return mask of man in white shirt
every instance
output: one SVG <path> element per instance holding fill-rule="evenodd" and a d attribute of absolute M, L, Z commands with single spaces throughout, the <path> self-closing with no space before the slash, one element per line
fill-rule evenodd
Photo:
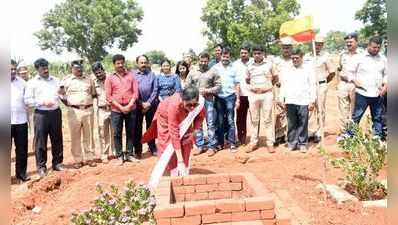
<path fill-rule="evenodd" d="M 51 141 L 52 165 L 53 170 L 60 171 L 65 170 L 62 164 L 63 160 L 63 147 L 62 124 L 62 114 L 59 105 L 59 96 L 60 92 L 59 79 L 50 75 L 49 76 L 48 61 L 43 58 L 39 58 L 33 63 L 38 73 L 35 77 L 28 81 L 26 92 L 24 96 L 25 103 L 34 109 L 34 118 L 35 148 L 36 164 L 39 176 L 44 178 L 47 174 L 47 169 L 46 165 L 47 161 L 47 141 L 49 136 Z"/>
<path fill-rule="evenodd" d="M 380 48 L 383 40 L 379 37 L 371 37 L 368 43 L 367 52 L 362 55 L 357 65 L 355 74 L 347 79 L 355 85 L 355 104 L 354 111 L 352 114 L 352 119 L 355 123 L 359 123 L 367 108 L 370 107 L 371 116 L 372 118 L 374 135 L 384 142 L 385 138 L 385 135 L 383 131 L 382 119 L 383 105 L 383 98 L 387 92 L 387 61 L 385 56 L 379 54 Z"/>
<path fill-rule="evenodd" d="M 11 137 L 14 141 L 15 149 L 15 177 L 20 180 L 24 182 L 30 180 L 26 173 L 27 169 L 28 145 L 28 133 L 27 116 L 26 107 L 24 101 L 24 97 L 26 82 L 21 78 L 17 76 L 16 68 L 17 64 L 14 60 L 11 60 Z"/>
<path fill-rule="evenodd" d="M 274 78 L 272 71 L 273 67 L 272 61 L 265 58 L 264 48 L 260 46 L 256 46 L 252 49 L 254 60 L 254 62 L 248 66 L 247 82 L 249 85 L 249 97 L 251 120 L 251 138 L 249 147 L 245 151 L 250 152 L 254 150 L 258 147 L 258 136 L 261 117 L 261 111 L 264 116 L 264 125 L 266 137 L 266 147 L 269 153 L 275 153 L 273 146 L 275 141 L 272 117 L 273 99 L 273 86 L 272 82 Z"/>
<path fill-rule="evenodd" d="M 279 104 L 284 104 L 287 112 L 288 128 L 287 137 L 288 135 L 288 150 L 294 150 L 298 149 L 304 153 L 307 151 L 308 135 L 308 119 L 309 111 L 313 110 L 316 98 L 316 87 L 314 70 L 309 66 L 303 66 L 303 52 L 299 49 L 294 49 L 291 56 L 293 64 L 290 68 L 288 68 L 281 78 L 281 86 Z"/>
<path fill-rule="evenodd" d="M 248 85 L 245 80 L 247 73 L 247 67 L 254 61 L 250 56 L 250 47 L 246 46 L 242 46 L 240 50 L 240 58 L 236 60 L 233 64 L 237 70 L 240 78 L 240 106 L 237 110 L 236 122 L 237 128 L 237 136 L 239 141 L 242 145 L 246 144 L 247 128 L 247 115 L 249 107 L 248 93 L 249 95 Z"/>

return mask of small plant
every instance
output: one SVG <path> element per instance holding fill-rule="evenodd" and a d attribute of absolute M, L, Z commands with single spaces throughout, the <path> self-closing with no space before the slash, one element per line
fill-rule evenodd
<path fill-rule="evenodd" d="M 380 170 L 381 170 L 385 163 L 387 152 L 387 148 L 385 144 L 382 144 L 378 138 L 373 137 L 371 127 L 367 126 L 365 133 L 358 124 L 352 123 L 347 125 L 347 130 L 350 130 L 351 135 L 342 140 L 337 143 L 345 151 L 346 156 L 342 158 L 332 160 L 332 164 L 341 168 L 344 172 L 349 183 L 349 185 L 345 188 L 361 200 L 370 200 L 383 198 L 387 195 L 385 188 L 377 179 Z M 370 124 L 368 117 L 368 124 Z"/>
<path fill-rule="evenodd" d="M 78 225 L 141 225 L 145 222 L 149 222 L 150 224 L 154 224 L 153 211 L 155 204 L 155 198 L 150 192 L 148 188 L 143 185 L 136 185 L 130 180 L 122 192 L 115 186 L 111 184 L 111 192 L 106 192 L 100 184 L 95 185 L 97 190 L 100 194 L 95 201 L 95 206 L 89 210 L 85 211 L 80 214 L 73 214 L 71 220 L 73 224 Z"/>

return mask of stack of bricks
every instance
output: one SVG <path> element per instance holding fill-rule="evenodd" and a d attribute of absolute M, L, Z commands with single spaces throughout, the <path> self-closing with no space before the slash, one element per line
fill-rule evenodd
<path fill-rule="evenodd" d="M 288 225 L 289 221 L 285 219 L 283 223 L 279 223 L 276 217 L 274 200 L 271 194 L 255 176 L 249 173 L 243 173 L 239 174 L 222 174 L 200 175 L 193 175 L 185 177 L 167 178 L 163 178 L 155 192 L 155 196 L 157 200 L 157 205 L 154 212 L 154 215 L 158 225 L 189 225 L 212 224 L 232 225 L 244 224 L 248 225 L 253 224 L 274 225 L 278 224 Z"/>

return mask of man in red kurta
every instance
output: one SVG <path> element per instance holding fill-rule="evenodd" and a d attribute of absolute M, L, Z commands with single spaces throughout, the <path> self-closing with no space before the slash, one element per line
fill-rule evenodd
<path fill-rule="evenodd" d="M 180 126 L 189 113 L 195 110 L 196 107 L 199 107 L 199 92 L 197 88 L 193 87 L 188 87 L 184 89 L 183 93 L 176 93 L 159 104 L 153 121 L 150 128 L 143 137 L 142 142 L 146 142 L 157 137 L 157 148 L 159 152 L 159 156 L 160 158 L 168 146 L 171 142 L 174 152 L 170 159 L 166 170 L 171 171 L 183 164 L 185 168 L 189 168 L 190 154 L 194 141 L 194 136 L 193 134 L 194 130 L 200 127 L 205 117 L 204 107 L 202 107 L 198 114 L 194 117 L 193 121 L 190 121 L 189 127 L 182 137 L 180 137 Z"/>

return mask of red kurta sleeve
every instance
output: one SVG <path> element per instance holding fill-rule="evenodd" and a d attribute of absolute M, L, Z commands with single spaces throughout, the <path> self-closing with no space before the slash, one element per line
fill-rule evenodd
<path fill-rule="evenodd" d="M 180 113 L 180 107 L 178 102 L 176 101 L 171 102 L 170 100 L 171 105 L 170 103 L 167 108 L 168 112 L 168 127 L 169 133 L 173 147 L 176 150 L 181 150 L 181 145 L 179 133 L 180 133 L 179 125 L 181 121 L 180 119 L 179 119 L 183 113 Z M 170 97 L 171 98 L 174 96 Z"/>
<path fill-rule="evenodd" d="M 112 102 L 113 101 L 112 94 L 112 86 L 111 75 L 110 75 L 106 77 L 104 85 L 105 87 L 106 100 L 109 102 Z"/>
<path fill-rule="evenodd" d="M 205 118 L 206 113 L 205 112 L 205 107 L 203 107 L 203 109 L 201 111 L 194 120 L 193 126 L 196 131 L 198 129 L 201 128 L 203 121 Z"/>
<path fill-rule="evenodd" d="M 139 95 L 138 88 L 138 82 L 135 78 L 134 76 L 133 81 L 133 91 L 132 89 L 133 93 L 133 97 L 131 98 L 133 98 L 135 103 L 137 102 L 138 96 Z"/>

